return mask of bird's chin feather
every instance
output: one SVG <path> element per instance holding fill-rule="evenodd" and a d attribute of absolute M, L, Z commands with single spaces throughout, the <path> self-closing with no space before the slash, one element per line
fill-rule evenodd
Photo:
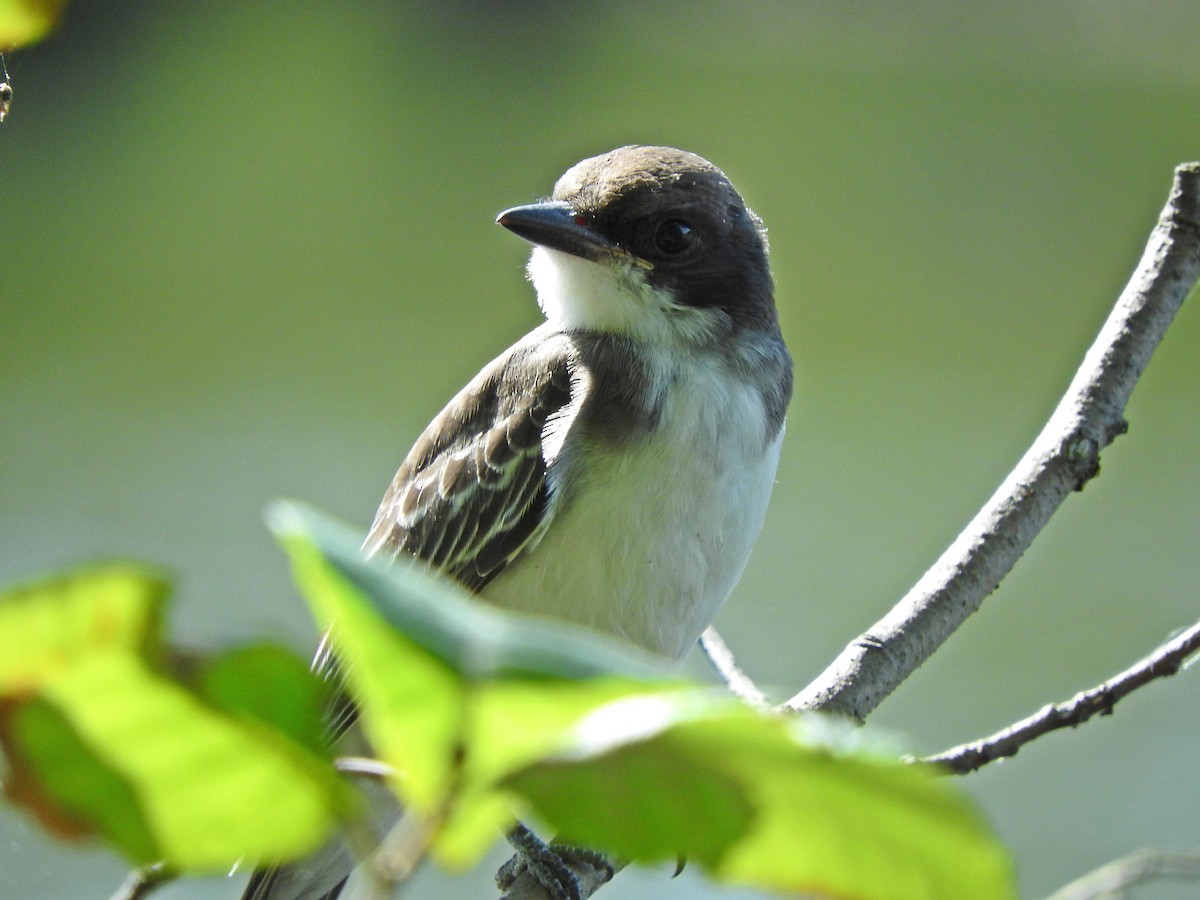
<path fill-rule="evenodd" d="M 596 262 L 544 247 L 534 247 L 527 268 L 528 275 L 536 290 L 539 306 L 551 325 L 565 331 L 581 330 L 627 336 L 653 344 L 677 345 L 681 343 L 704 344 L 714 340 L 723 329 L 722 315 L 717 309 L 697 309 L 678 304 L 670 291 L 649 285 L 644 271 L 630 262 L 617 259 Z"/>

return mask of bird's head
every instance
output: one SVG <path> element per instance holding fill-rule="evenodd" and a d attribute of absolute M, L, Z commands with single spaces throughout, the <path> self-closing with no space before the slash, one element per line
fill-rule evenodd
<path fill-rule="evenodd" d="M 527 268 L 546 317 L 560 328 L 619 334 L 643 340 L 711 342 L 743 328 L 776 328 L 776 319 L 765 229 L 719 168 L 696 155 L 668 147 L 626 146 L 575 164 L 559 179 L 551 196 L 542 202 L 513 208 L 499 214 L 498 223 L 536 245 Z"/>

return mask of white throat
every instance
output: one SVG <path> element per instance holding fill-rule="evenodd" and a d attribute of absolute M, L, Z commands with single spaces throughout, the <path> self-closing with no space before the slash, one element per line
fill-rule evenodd
<path fill-rule="evenodd" d="M 643 272 L 631 263 L 618 260 L 596 262 L 537 245 L 533 251 L 527 267 L 528 275 L 536 290 L 539 306 L 549 322 L 558 329 L 567 331 L 580 330 L 624 335 L 651 343 L 678 345 L 682 343 L 707 343 L 718 330 L 722 314 L 715 310 L 691 308 L 676 302 L 671 292 L 653 287 L 647 281 Z"/>

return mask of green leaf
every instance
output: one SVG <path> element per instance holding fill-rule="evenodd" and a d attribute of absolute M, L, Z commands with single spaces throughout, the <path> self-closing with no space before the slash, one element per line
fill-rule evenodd
<path fill-rule="evenodd" d="M 0 51 L 6 52 L 13 49 L 34 44 L 46 37 L 57 25 L 65 5 L 64 0 L 0 0 Z"/>
<path fill-rule="evenodd" d="M 143 568 L 108 565 L 11 591 L 0 598 L 0 738 L 12 772 L 6 786 L 10 798 L 26 807 L 56 835 L 77 837 L 99 833 L 139 866 L 160 859 L 176 870 L 222 871 L 243 857 L 282 861 L 315 849 L 330 829 L 343 804 L 340 784 L 329 768 L 281 734 L 256 721 L 224 715 L 158 670 L 158 629 L 166 585 Z M 218 694 L 230 694 L 219 676 L 213 683 Z"/>
<path fill-rule="evenodd" d="M 503 611 L 482 602 L 447 579 L 434 574 L 416 562 L 402 559 L 390 564 L 361 557 L 361 535 L 300 504 L 279 501 L 268 510 L 269 526 L 295 559 L 315 549 L 328 573 L 318 579 L 308 567 L 296 574 L 303 590 L 323 586 L 327 577 L 336 578 L 367 601 L 380 616 L 451 669 L 467 677 L 540 676 L 577 678 L 617 674 L 638 678 L 662 678 L 665 670 L 663 664 L 617 641 L 576 626 L 532 616 Z M 315 609 L 320 623 L 326 611 Z"/>
<path fill-rule="evenodd" d="M 473 864 L 495 842 L 499 827 L 510 821 L 525 804 L 508 789 L 497 789 L 507 775 L 562 748 L 565 735 L 592 712 L 618 698 L 680 690 L 675 684 L 637 681 L 617 676 L 581 680 L 521 679 L 514 678 L 478 683 L 470 693 L 463 730 L 465 749 L 451 816 L 447 817 L 434 848 L 438 859 L 448 866 L 463 867 Z"/>
<path fill-rule="evenodd" d="M 169 591 L 166 581 L 156 570 L 131 564 L 114 564 L 80 569 L 74 573 L 11 589 L 0 595 L 0 694 L 15 694 L 36 689 L 37 685 L 87 655 L 114 648 L 148 656 L 157 652 L 164 605 Z"/>
<path fill-rule="evenodd" d="M 804 723 L 765 716 L 724 700 L 694 692 L 620 700 L 592 715 L 580 725 L 569 748 L 557 757 L 531 764 L 505 783 L 524 794 L 567 841 L 606 849 L 622 858 L 648 862 L 687 856 L 721 881 L 785 893 L 887 900 L 936 897 L 1011 898 L 1014 894 L 1008 856 L 967 802 L 950 784 L 925 770 L 862 751 L 847 753 L 808 740 Z"/>
<path fill-rule="evenodd" d="M 671 684 L 655 666 L 589 633 L 492 609 L 414 566 L 363 561 L 356 535 L 301 507 L 282 503 L 272 509 L 271 524 L 292 557 L 296 577 L 321 626 L 330 625 L 351 693 L 361 704 L 363 729 L 380 755 L 401 772 L 393 787 L 426 818 L 439 858 L 455 863 L 471 863 L 491 842 L 510 802 L 524 797 L 567 839 L 633 860 L 657 861 L 685 854 L 721 880 L 776 891 L 893 900 L 932 896 L 1011 897 L 1008 858 L 967 804 L 949 785 L 882 754 L 859 735 L 760 715 L 723 694 Z"/>
<path fill-rule="evenodd" d="M 327 756 L 328 749 L 324 734 L 324 718 L 330 697 L 330 686 L 313 672 L 308 664 L 287 649 L 267 644 L 257 644 L 228 651 L 203 664 L 196 680 L 196 689 L 204 699 L 224 712 L 246 717 L 266 725 L 318 756 Z"/>
<path fill-rule="evenodd" d="M 412 809 L 441 823 L 435 849 L 442 860 L 454 865 L 472 864 L 498 837 L 498 827 L 510 819 L 507 795 L 494 790 L 498 778 L 561 745 L 562 732 L 593 709 L 631 691 L 661 690 L 661 683 L 642 680 L 662 673 L 654 663 L 586 631 L 496 610 L 415 566 L 363 560 L 357 536 L 315 513 L 291 504 L 276 504 L 269 521 L 292 558 L 295 577 L 320 627 L 330 627 L 349 691 L 359 704 L 361 725 L 375 753 L 402 774 L 392 787 Z"/>
<path fill-rule="evenodd" d="M 5 780 L 5 795 L 14 803 L 28 809 L 51 834 L 75 840 L 98 832 L 137 865 L 147 863 L 158 858 L 158 844 L 142 814 L 134 785 L 99 759 L 79 736 L 68 719 L 51 704 L 38 698 L 0 707 L 0 742 L 7 752 L 9 772 Z"/>
<path fill-rule="evenodd" d="M 392 787 L 419 813 L 429 815 L 441 806 L 449 788 L 462 713 L 463 692 L 459 676 L 443 662 L 382 620 L 360 589 L 327 560 L 305 533 L 290 533 L 282 541 L 292 560 L 294 576 L 320 628 L 331 628 L 338 654 L 339 668 L 360 713 L 359 722 L 375 754 L 404 775 Z"/>

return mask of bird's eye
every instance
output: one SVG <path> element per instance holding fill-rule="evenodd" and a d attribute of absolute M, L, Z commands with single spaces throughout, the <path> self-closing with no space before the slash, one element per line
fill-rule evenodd
<path fill-rule="evenodd" d="M 665 220 L 658 225 L 654 235 L 654 244 L 658 251 L 666 255 L 677 255 L 690 247 L 695 238 L 695 231 L 685 220 L 674 218 Z"/>

